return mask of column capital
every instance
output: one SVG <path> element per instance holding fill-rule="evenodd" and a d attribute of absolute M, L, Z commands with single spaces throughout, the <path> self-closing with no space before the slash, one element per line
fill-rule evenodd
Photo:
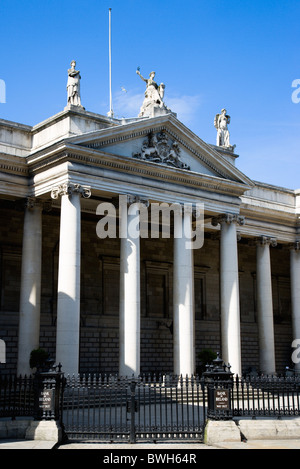
<path fill-rule="evenodd" d="M 292 252 L 292 250 L 299 251 L 300 251 L 300 241 L 296 240 L 298 241 L 296 241 L 293 243 L 289 244 L 289 248 Z"/>
<path fill-rule="evenodd" d="M 258 237 L 254 239 L 254 244 L 257 246 L 269 246 L 276 247 L 277 245 L 277 238 L 273 237 L 270 237 L 262 235 L 263 236 Z"/>
<path fill-rule="evenodd" d="M 122 206 L 126 206 L 127 204 L 127 208 L 136 203 L 139 203 L 145 205 L 148 209 L 149 205 L 149 200 L 145 198 L 141 197 L 137 195 L 127 194 L 121 194 L 117 197 L 114 197 L 112 200 L 113 205 L 118 209 Z"/>
<path fill-rule="evenodd" d="M 51 198 L 56 199 L 60 198 L 59 197 L 59 196 L 77 194 L 79 193 L 83 198 L 89 198 L 91 195 L 91 191 L 89 186 L 83 186 L 79 184 L 71 183 L 65 183 L 58 186 L 52 188 L 51 194 Z"/>
<path fill-rule="evenodd" d="M 25 209 L 27 209 L 31 210 L 37 207 L 38 208 L 42 208 L 43 206 L 42 200 L 38 198 L 33 196 L 34 197 L 27 197 L 25 201 Z"/>
<path fill-rule="evenodd" d="M 218 226 L 216 225 L 224 223 L 228 224 L 235 223 L 239 225 L 244 225 L 245 223 L 245 218 L 246 217 L 235 214 L 231 214 L 227 213 L 229 214 L 221 214 L 216 217 L 212 218 L 212 222 L 211 222 L 213 226 Z"/>
<path fill-rule="evenodd" d="M 127 202 L 128 206 L 129 206 L 135 203 L 139 203 L 145 205 L 147 208 L 149 205 L 149 200 L 138 195 L 127 195 Z"/>

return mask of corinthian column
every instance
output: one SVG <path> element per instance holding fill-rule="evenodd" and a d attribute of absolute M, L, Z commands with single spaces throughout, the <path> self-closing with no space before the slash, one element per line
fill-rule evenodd
<path fill-rule="evenodd" d="M 18 342 L 18 354 L 17 373 L 23 375 L 32 373 L 29 364 L 31 350 L 39 348 L 40 321 L 40 304 L 41 282 L 42 232 L 42 203 L 35 198 L 28 198 L 25 209 L 23 237 L 22 262 L 20 299 L 19 333 Z"/>
<path fill-rule="evenodd" d="M 120 290 L 119 333 L 119 372 L 120 376 L 138 376 L 140 372 L 140 234 L 139 230 L 140 218 L 140 209 L 141 205 L 145 206 L 141 200 L 135 197 L 129 197 L 125 196 L 120 196 L 120 234 L 121 242 L 120 265 Z"/>
<path fill-rule="evenodd" d="M 220 254 L 220 294 L 221 326 L 222 356 L 225 363 L 229 363 L 233 373 L 241 375 L 241 349 L 240 326 L 239 284 L 238 260 L 237 237 L 237 233 L 236 224 L 244 225 L 244 218 L 236 215 L 226 214 L 218 217 L 212 220 L 212 224 L 216 227 L 219 223 L 221 227 Z"/>
<path fill-rule="evenodd" d="M 193 250 L 189 245 L 192 235 L 192 208 L 185 205 L 184 216 L 174 216 L 174 248 L 173 271 L 173 312 L 174 320 L 173 324 L 174 372 L 177 375 L 191 375 L 195 373 L 195 352 L 194 329 L 194 277 Z"/>
<path fill-rule="evenodd" d="M 274 336 L 273 313 L 272 286 L 271 270 L 270 251 L 270 245 L 276 246 L 276 239 L 263 236 L 257 239 L 257 307 L 258 323 L 259 343 L 260 371 L 264 374 L 275 374 L 275 353 Z"/>
<path fill-rule="evenodd" d="M 292 316 L 293 340 L 297 339 L 299 342 L 300 338 L 300 242 L 296 242 L 290 249 L 290 268 L 291 290 L 291 296 Z M 297 372 L 300 372 L 300 362 L 295 362 L 295 368 Z"/>
<path fill-rule="evenodd" d="M 90 189 L 76 184 L 71 184 L 67 183 L 53 189 L 51 194 L 52 198 L 56 199 L 61 195 L 61 212 L 60 231 L 59 254 L 58 286 L 57 307 L 56 362 L 62 364 L 62 370 L 67 374 L 74 374 L 78 373 L 79 365 L 79 342 L 80 320 L 80 269 L 81 247 L 81 213 L 80 200 L 81 196 L 88 198 L 91 194 Z"/>

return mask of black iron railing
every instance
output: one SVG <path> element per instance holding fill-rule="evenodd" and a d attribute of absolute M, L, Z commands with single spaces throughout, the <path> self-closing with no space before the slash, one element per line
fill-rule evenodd
<path fill-rule="evenodd" d="M 31 377 L 0 376 L 0 418 L 32 417 L 36 419 L 53 419 L 61 421 L 66 436 L 70 439 L 98 439 L 106 441 L 127 441 L 131 442 L 151 440 L 193 440 L 202 441 L 204 434 L 204 428 L 207 419 L 227 419 L 243 417 L 269 417 L 296 416 L 300 415 L 300 376 L 286 377 L 270 376 L 244 377 L 234 376 L 217 362 L 214 367 L 201 377 L 196 376 L 188 377 L 168 375 L 132 377 L 128 378 L 110 375 L 81 375 L 64 378 L 60 371 L 50 370 Z"/>
<path fill-rule="evenodd" d="M 9 417 L 13 419 L 17 417 L 32 417 L 37 420 L 61 420 L 62 397 L 64 385 L 64 378 L 62 373 L 53 368 L 50 368 L 46 371 L 38 372 L 31 376 L 0 375 L 0 418 Z"/>
<path fill-rule="evenodd" d="M 254 417 L 259 416 L 271 417 L 292 416 L 296 416 L 300 415 L 300 376 L 287 377 L 269 376 L 260 376 L 256 377 L 234 377 L 234 387 L 232 395 L 232 402 L 233 416 L 250 416 Z"/>
<path fill-rule="evenodd" d="M 0 374 L 0 417 L 10 417 L 14 420 L 16 417 L 33 416 L 35 412 L 35 405 L 34 380 L 32 376 L 15 376 L 7 375 L 1 376 Z"/>
<path fill-rule="evenodd" d="M 97 438 L 115 441 L 157 440 L 172 439 L 202 439 L 205 411 L 203 395 L 204 390 L 198 377 L 158 376 L 141 376 L 134 378 L 95 375 L 84 376 L 67 377 L 63 403 L 63 418 L 64 430 L 69 439 Z"/>

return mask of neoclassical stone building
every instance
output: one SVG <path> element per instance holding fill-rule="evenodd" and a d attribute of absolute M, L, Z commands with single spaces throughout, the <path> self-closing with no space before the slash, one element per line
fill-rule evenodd
<path fill-rule="evenodd" d="M 213 145 L 205 142 L 184 126 L 164 104 L 149 105 L 151 83 L 147 83 L 147 92 L 141 117 L 121 120 L 92 113 L 72 101 L 72 93 L 68 92 L 68 105 L 62 112 L 33 127 L 0 119 L 0 337 L 6 343 L 6 363 L 1 365 L 1 372 L 30 373 L 29 360 L 30 352 L 38 347 L 45 348 L 62 366 L 65 373 L 92 372 L 130 374 L 144 372 L 170 372 L 190 374 L 196 371 L 199 351 L 209 348 L 219 352 L 235 373 L 242 374 L 250 365 L 265 373 L 282 373 L 291 363 L 292 341 L 300 336 L 300 265 L 299 240 L 300 192 L 252 181 L 237 168 L 234 147 Z M 165 237 L 163 222 L 155 233 L 150 230 L 152 208 L 162 205 L 192 208 L 181 212 L 185 215 L 178 218 L 170 211 L 170 236 Z M 148 236 L 133 237 L 127 229 L 133 218 L 136 224 L 141 211 L 129 211 L 142 205 L 148 211 Z M 198 222 L 194 207 L 202 207 L 203 244 L 195 249 L 186 249 L 186 241 Z M 102 237 L 98 230 L 105 225 L 115 227 L 114 236 Z M 177 229 L 182 229 L 182 236 L 175 235 Z"/>

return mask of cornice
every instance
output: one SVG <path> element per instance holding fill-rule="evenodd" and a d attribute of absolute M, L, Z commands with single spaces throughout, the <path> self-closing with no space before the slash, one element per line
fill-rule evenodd
<path fill-rule="evenodd" d="M 259 221 L 273 223 L 277 223 L 283 225 L 295 226 L 298 217 L 296 213 L 295 207 L 281 203 L 271 203 L 267 200 L 265 205 L 259 205 L 255 203 L 255 199 L 252 199 L 254 205 L 251 205 L 251 201 L 249 201 L 245 204 L 242 197 L 241 212 L 246 218 L 250 218 Z"/>
<path fill-rule="evenodd" d="M 48 151 L 47 156 L 43 158 L 38 154 L 36 160 L 32 157 L 28 158 L 30 171 L 30 175 L 33 176 L 64 162 L 74 162 L 93 168 L 106 168 L 112 170 L 145 177 L 150 179 L 161 180 L 176 184 L 196 187 L 238 197 L 248 189 L 244 184 L 229 180 L 193 172 L 188 170 L 179 169 L 149 161 L 143 161 L 127 157 L 104 153 L 93 149 L 76 145 L 66 144 L 66 145 L 54 148 L 52 156 Z"/>

